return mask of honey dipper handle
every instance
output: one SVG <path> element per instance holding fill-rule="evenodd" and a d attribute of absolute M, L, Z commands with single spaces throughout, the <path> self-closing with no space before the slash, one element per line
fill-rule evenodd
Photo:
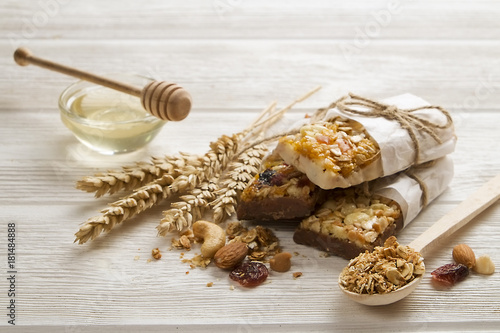
<path fill-rule="evenodd" d="M 132 95 L 139 97 L 141 97 L 141 88 L 111 79 L 64 65 L 60 64 L 34 56 L 29 49 L 21 47 L 16 50 L 14 54 L 14 59 L 19 66 L 26 66 L 31 64 L 74 77 L 100 85 Z"/>
<path fill-rule="evenodd" d="M 14 54 L 14 60 L 21 66 L 25 66 L 32 64 L 57 72 L 75 77 L 128 94 L 140 97 L 143 107 L 151 114 L 163 120 L 178 121 L 182 120 L 189 114 L 191 107 L 191 97 L 189 93 L 181 87 L 176 84 L 162 81 L 155 81 L 142 88 L 137 87 L 77 69 L 40 58 L 34 56 L 31 51 L 25 48 L 18 48 Z"/>
<path fill-rule="evenodd" d="M 477 190 L 470 196 L 462 202 L 454 209 L 446 214 L 423 233 L 419 237 L 409 244 L 409 246 L 422 253 L 423 256 L 443 239 L 451 234 L 466 224 L 492 204 L 496 202 L 500 197 L 500 176 L 499 174 Z"/>

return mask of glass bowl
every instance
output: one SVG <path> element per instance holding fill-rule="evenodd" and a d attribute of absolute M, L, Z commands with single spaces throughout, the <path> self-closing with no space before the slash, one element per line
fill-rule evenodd
<path fill-rule="evenodd" d="M 78 140 L 88 147 L 102 154 L 110 155 L 135 151 L 150 142 L 159 132 L 166 121 L 153 116 L 143 109 L 139 98 L 85 81 L 78 81 L 64 90 L 59 99 L 59 107 L 62 121 L 73 133 Z M 134 74 L 112 74 L 106 76 L 116 80 L 143 87 L 153 79 Z"/>

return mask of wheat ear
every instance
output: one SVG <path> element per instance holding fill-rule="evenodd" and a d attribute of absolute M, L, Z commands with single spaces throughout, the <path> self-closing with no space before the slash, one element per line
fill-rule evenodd
<path fill-rule="evenodd" d="M 218 188 L 216 184 L 218 178 L 213 178 L 210 180 L 204 182 L 187 194 L 180 197 L 181 201 L 175 202 L 171 204 L 171 209 L 163 212 L 163 217 L 157 228 L 159 236 L 164 236 L 173 230 L 182 231 L 190 227 L 193 222 L 201 218 L 205 211 L 209 206 L 209 202 L 213 200 L 216 192 Z"/>
<path fill-rule="evenodd" d="M 221 180 L 219 185 L 220 189 L 215 193 L 216 197 L 210 204 L 213 209 L 213 218 L 214 222 L 219 223 L 232 215 L 236 212 L 237 200 L 238 196 L 245 188 L 248 182 L 258 173 L 262 160 L 269 150 L 265 145 L 261 144 L 247 149 L 240 153 L 235 161 L 229 164 L 228 169 Z"/>
<path fill-rule="evenodd" d="M 169 174 L 176 178 L 176 170 L 183 167 L 187 164 L 192 164 L 192 161 L 187 161 L 191 156 L 181 153 L 175 156 L 153 157 L 151 162 L 139 162 L 131 166 L 126 166 L 119 170 L 112 170 L 105 173 L 98 173 L 93 176 L 88 176 L 83 178 L 76 183 L 76 188 L 86 192 L 94 192 L 96 198 L 100 197 L 106 194 L 111 195 L 119 191 L 128 191 L 145 185 L 156 179 L 161 177 L 165 174 Z"/>
<path fill-rule="evenodd" d="M 209 152 L 206 153 L 202 159 L 202 165 L 198 168 L 194 174 L 196 177 L 192 185 L 188 190 L 193 190 L 200 184 L 211 178 L 217 179 L 233 158 L 239 148 L 239 142 L 243 134 L 239 133 L 230 137 L 225 135 L 221 136 L 216 142 L 211 143 Z M 158 234 L 162 236 L 173 230 L 183 231 L 183 230 L 191 227 L 193 219 L 201 217 L 201 213 L 194 218 L 191 209 L 201 207 L 203 211 L 204 202 L 200 201 L 196 204 L 190 204 L 181 198 L 181 202 L 175 202 L 171 204 L 172 209 L 163 212 L 163 217 L 157 227 Z"/>
<path fill-rule="evenodd" d="M 86 221 L 82 227 L 75 234 L 75 241 L 82 245 L 89 240 L 93 240 L 103 232 L 108 232 L 117 225 L 151 207 L 162 199 L 167 197 L 177 190 L 181 182 L 179 177 L 175 179 L 170 175 L 165 175 L 150 184 L 135 190 L 132 194 L 116 202 L 109 204 L 109 207 L 101 211 L 102 216 L 93 217 Z M 177 181 L 177 187 L 173 184 Z M 188 180 L 183 179 L 185 183 Z"/>

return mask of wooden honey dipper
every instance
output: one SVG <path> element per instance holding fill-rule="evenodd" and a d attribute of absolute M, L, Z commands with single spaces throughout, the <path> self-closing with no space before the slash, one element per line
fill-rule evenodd
<path fill-rule="evenodd" d="M 177 121 L 183 120 L 189 114 L 191 107 L 191 96 L 186 90 L 174 83 L 170 83 L 163 81 L 154 81 L 141 88 L 70 67 L 34 56 L 29 49 L 21 47 L 16 50 L 14 54 L 14 59 L 17 64 L 21 66 L 26 66 L 31 64 L 68 75 L 122 92 L 135 96 L 140 97 L 142 105 L 148 112 L 154 116 L 164 120 Z"/>

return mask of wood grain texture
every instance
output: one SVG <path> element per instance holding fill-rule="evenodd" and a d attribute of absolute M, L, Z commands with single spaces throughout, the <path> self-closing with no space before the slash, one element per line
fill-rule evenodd
<path fill-rule="evenodd" d="M 498 39 L 500 24 L 497 19 L 500 11 L 490 0 L 473 1 L 430 0 L 422 1 L 400 0 L 391 1 L 377 0 L 356 1 L 352 4 L 339 1 L 318 0 L 303 2 L 282 0 L 270 2 L 262 0 L 255 1 L 231 0 L 192 1 L 186 2 L 153 0 L 140 8 L 134 3 L 125 4 L 118 0 L 107 1 L 103 3 L 90 2 L 78 3 L 68 0 L 41 1 L 37 4 L 27 1 L 6 0 L 3 4 L 4 12 L 3 35 L 13 40 L 25 38 L 83 40 L 101 39 L 114 40 L 143 39 L 211 39 L 215 38 L 234 39 L 309 39 L 313 38 L 330 39 L 352 39 L 363 35 L 373 35 L 385 39 L 432 39 L 436 40 L 457 39 Z M 375 27 L 378 21 L 381 29 Z"/>
<path fill-rule="evenodd" d="M 320 84 L 324 89 L 291 111 L 289 117 L 295 119 L 326 105 L 350 91 L 378 99 L 409 92 L 450 110 L 456 125 L 455 177 L 447 190 L 430 205 L 399 235 L 399 242 L 408 244 L 500 170 L 499 144 L 500 102 L 500 39 L 499 4 L 492 1 L 325 1 L 244 1 L 236 0 L 147 2 L 42 0 L 36 2 L 5 0 L 0 6 L 0 247 L 7 248 L 7 223 L 16 222 L 17 322 L 25 332 L 90 332 L 98 330 L 129 332 L 200 331 L 274 332 L 367 331 L 375 332 L 496 331 L 500 323 L 499 272 L 491 276 L 473 275 L 449 290 L 436 290 L 428 274 L 415 293 L 405 300 L 389 306 L 370 308 L 347 301 L 337 288 L 337 275 L 348 262 L 293 243 L 294 224 L 271 224 L 286 251 L 300 253 L 293 257 L 293 271 L 303 271 L 303 277 L 294 280 L 291 273 L 272 273 L 267 284 L 251 290 L 231 287 L 227 273 L 214 268 L 191 270 L 180 258 L 180 251 L 169 251 L 170 239 L 157 237 L 155 228 L 168 202 L 146 212 L 83 247 L 72 243 L 80 224 L 121 195 L 96 199 L 75 189 L 75 182 L 83 176 L 177 151 L 204 153 L 218 136 L 243 130 L 274 99 L 281 107 Z M 135 72 L 179 83 L 191 93 L 194 102 L 190 116 L 179 123 L 168 123 L 152 143 L 135 153 L 104 157 L 80 145 L 59 119 L 57 97 L 74 79 L 40 69 L 18 67 L 11 56 L 20 44 L 29 47 L 38 55 L 97 73 Z M 496 203 L 438 246 L 425 260 L 428 272 L 452 260 L 451 251 L 455 244 L 468 243 L 478 255 L 489 254 L 500 267 L 500 203 Z M 8 300 L 7 261 L 0 259 L 0 304 L 5 310 Z M 154 247 L 162 249 L 162 260 L 148 262 Z M 9 325 L 3 315 L 0 332 Z"/>
<path fill-rule="evenodd" d="M 433 103 L 464 112 L 480 109 L 494 109 L 500 102 L 500 68 L 498 60 L 494 55 L 500 53 L 500 43 L 496 41 L 455 42 L 415 41 L 372 41 L 364 48 L 352 53 L 346 53 L 341 50 L 339 42 L 326 40 L 274 41 L 261 40 L 161 41 L 132 41 L 30 42 L 31 49 L 41 56 L 100 74 L 126 72 L 142 73 L 157 79 L 175 82 L 187 89 L 193 97 L 193 110 L 202 109 L 262 108 L 274 99 L 285 103 L 321 84 L 324 88 L 320 95 L 304 104 L 318 106 L 319 101 L 329 101 L 350 91 L 378 98 L 383 98 L 411 91 Z M 0 106 L 39 110 L 43 107 L 53 107 L 59 94 L 73 79 L 38 68 L 23 68 L 16 66 L 8 42 L 0 42 L 0 53 L 6 70 L 0 82 L 9 87 Z M 28 91 L 38 91 L 37 99 L 25 98 L 21 85 Z M 108 62 L 100 62 L 101 58 L 108 58 Z"/>

